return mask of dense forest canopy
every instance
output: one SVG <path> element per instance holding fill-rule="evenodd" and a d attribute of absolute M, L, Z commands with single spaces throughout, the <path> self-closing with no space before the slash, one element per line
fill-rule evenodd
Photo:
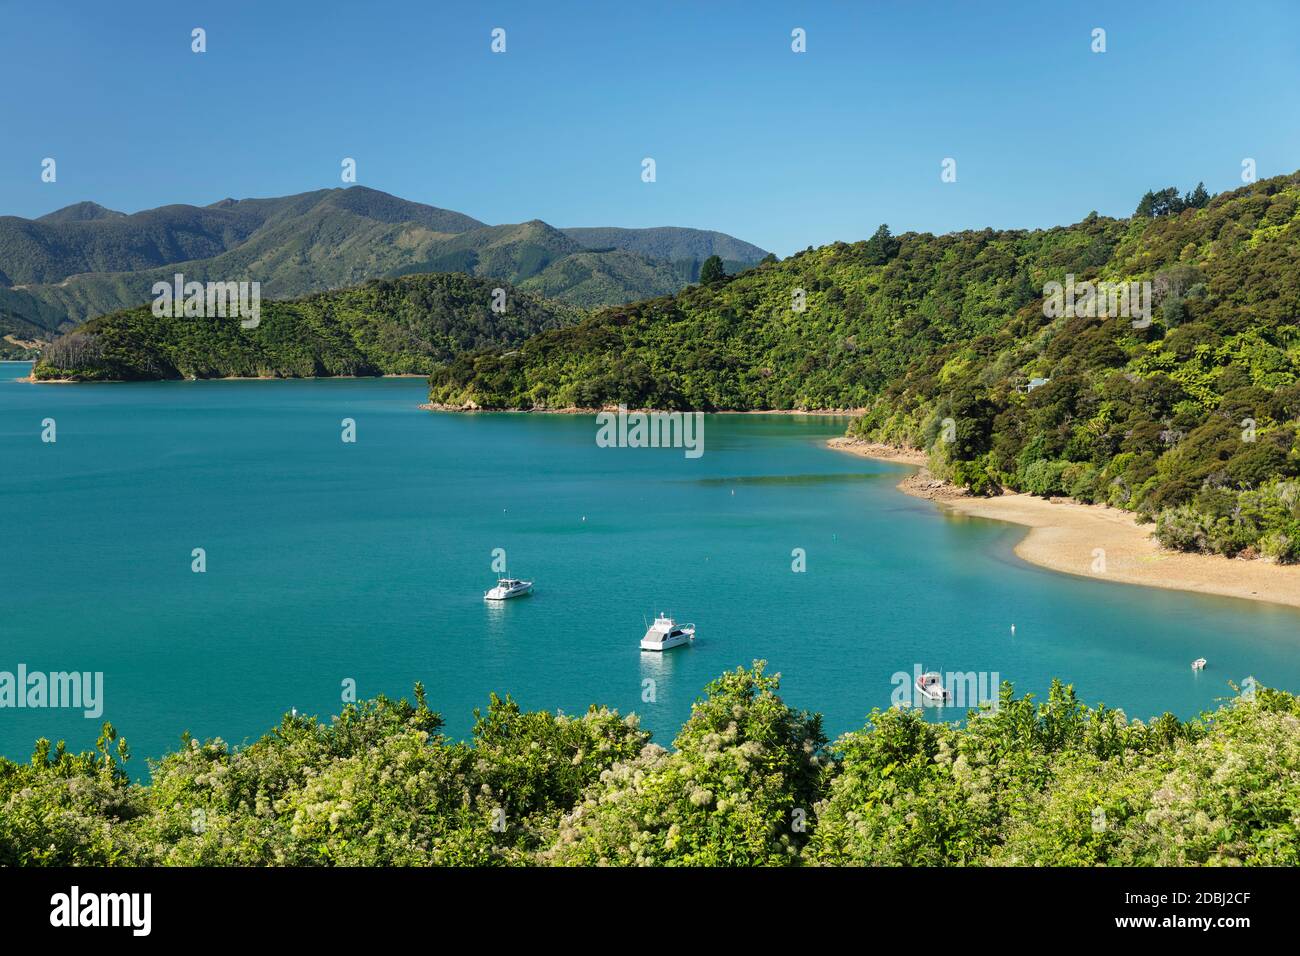
<path fill-rule="evenodd" d="M 1046 700 L 1018 697 L 1004 684 L 999 702 L 972 714 L 964 726 L 931 722 L 915 709 L 873 710 L 864 728 L 828 743 L 818 715 L 792 709 L 778 696 L 779 678 L 756 664 L 725 674 L 709 686 L 669 749 L 653 744 L 636 718 L 593 706 L 581 717 L 523 711 L 512 699 L 493 696 L 465 743 L 448 739 L 418 684 L 414 702 L 379 699 L 348 705 L 329 724 L 294 714 L 246 748 L 188 738 L 154 765 L 148 786 L 130 783 L 126 746 L 107 725 L 95 751 L 77 754 L 42 739 L 27 765 L 0 759 L 0 865 L 1100 865 L 1300 865 L 1295 819 L 1300 812 L 1300 701 L 1288 694 L 1255 686 L 1201 718 L 1183 723 L 1168 714 L 1145 723 L 1103 706 L 1086 708 L 1069 687 L 1054 683 Z"/>

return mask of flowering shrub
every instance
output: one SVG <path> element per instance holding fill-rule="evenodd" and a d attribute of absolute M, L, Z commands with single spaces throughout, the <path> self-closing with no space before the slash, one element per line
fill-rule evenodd
<path fill-rule="evenodd" d="M 580 717 L 522 711 L 514 701 L 493 696 L 466 743 L 446 739 L 418 684 L 414 703 L 383 698 L 350 705 L 328 725 L 294 714 L 247 748 L 189 738 L 155 765 L 149 786 L 129 782 L 126 747 L 107 724 L 95 751 L 77 755 L 41 740 L 29 765 L 0 759 L 0 865 L 1106 865 L 1299 864 L 1300 701 L 1290 694 L 1256 687 L 1215 711 L 1187 723 L 1166 715 L 1145 723 L 1104 707 L 1089 708 L 1057 681 L 1041 704 L 1004 684 L 997 705 L 971 714 L 964 725 L 928 722 L 917 710 L 872 711 L 866 726 L 828 745 L 818 715 L 793 710 L 778 697 L 779 679 L 758 662 L 711 682 L 669 750 L 652 743 L 635 719 L 595 706 Z"/>
<path fill-rule="evenodd" d="M 776 694 L 780 675 L 767 676 L 760 661 L 751 670 L 739 669 L 714 680 L 677 737 L 673 754 L 652 744 L 634 761 L 611 768 L 562 822 L 556 847 L 544 856 L 548 862 L 585 865 L 600 864 L 767 865 L 793 863 L 809 829 L 824 760 L 820 717 L 790 710 Z"/>

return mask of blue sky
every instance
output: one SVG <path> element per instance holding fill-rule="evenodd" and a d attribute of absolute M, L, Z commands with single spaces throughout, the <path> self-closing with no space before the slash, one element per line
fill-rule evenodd
<path fill-rule="evenodd" d="M 129 212 L 164 204 L 284 194 L 338 185 L 341 159 L 356 158 L 359 183 L 498 223 L 540 218 L 556 225 L 686 225 L 726 231 L 784 255 L 810 244 L 865 238 L 883 220 L 896 231 L 1043 226 L 1076 221 L 1090 211 L 1127 216 L 1147 188 L 1205 182 L 1213 192 L 1240 186 L 1241 159 L 1254 157 L 1261 177 L 1300 169 L 1300 4 L 1285 2 L 1072 3 L 882 2 L 465 2 L 164 2 L 35 4 L 0 0 L 0 214 L 35 216 L 86 198 Z M 58 182 L 41 183 L 40 163 L 47 156 L 58 160 Z M 207 29 L 208 53 L 191 53 L 190 31 Z M 494 26 L 508 31 L 505 55 L 488 49 Z M 790 52 L 793 28 L 807 30 L 807 53 Z M 957 159 L 957 183 L 940 182 L 940 163 Z M 641 160 L 656 159 L 657 182 L 641 182 Z M 1107 53 L 1090 50 L 1093 28 L 1106 29 Z"/>

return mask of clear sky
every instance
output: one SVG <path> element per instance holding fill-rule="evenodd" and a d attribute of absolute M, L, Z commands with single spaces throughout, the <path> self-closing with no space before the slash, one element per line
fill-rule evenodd
<path fill-rule="evenodd" d="M 86 198 L 128 212 L 164 204 L 287 194 L 340 184 L 340 161 L 354 157 L 360 183 L 496 223 L 541 218 L 555 225 L 679 225 L 721 229 L 784 255 L 810 244 L 865 238 L 883 220 L 896 231 L 1042 226 L 1076 221 L 1090 211 L 1127 216 L 1147 188 L 1205 182 L 1212 192 L 1240 186 L 1242 158 L 1256 159 L 1260 178 L 1300 169 L 1300 2 L 1219 2 L 872 2 L 868 0 L 663 2 L 437 2 L 433 0 L 133 2 L 0 0 L 0 214 L 35 216 Z M 190 52 L 193 27 L 207 29 L 207 53 Z M 57 183 L 40 182 L 44 157 L 57 159 Z M 941 162 L 957 159 L 957 182 L 940 182 Z M 807 53 L 791 52 L 791 30 L 807 31 Z M 489 50 L 494 27 L 506 29 L 506 53 Z M 658 164 L 655 184 L 640 180 L 644 156 Z M 1092 53 L 1092 30 L 1106 29 L 1106 53 Z"/>

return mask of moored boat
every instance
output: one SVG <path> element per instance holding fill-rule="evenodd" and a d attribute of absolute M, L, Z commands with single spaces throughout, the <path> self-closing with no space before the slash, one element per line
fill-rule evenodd
<path fill-rule="evenodd" d="M 485 592 L 484 599 L 491 601 L 499 601 L 517 597 L 531 593 L 533 586 L 533 582 L 516 579 L 501 578 L 495 587 Z"/>
<path fill-rule="evenodd" d="M 942 675 L 937 672 L 926 672 L 917 677 L 915 685 L 918 692 L 926 702 L 942 705 L 948 701 L 951 695 L 944 685 Z"/>
<path fill-rule="evenodd" d="M 660 614 L 646 632 L 641 641 L 640 646 L 643 651 L 663 651 L 689 643 L 695 637 L 695 627 L 694 623 L 678 625 L 672 618 Z"/>

